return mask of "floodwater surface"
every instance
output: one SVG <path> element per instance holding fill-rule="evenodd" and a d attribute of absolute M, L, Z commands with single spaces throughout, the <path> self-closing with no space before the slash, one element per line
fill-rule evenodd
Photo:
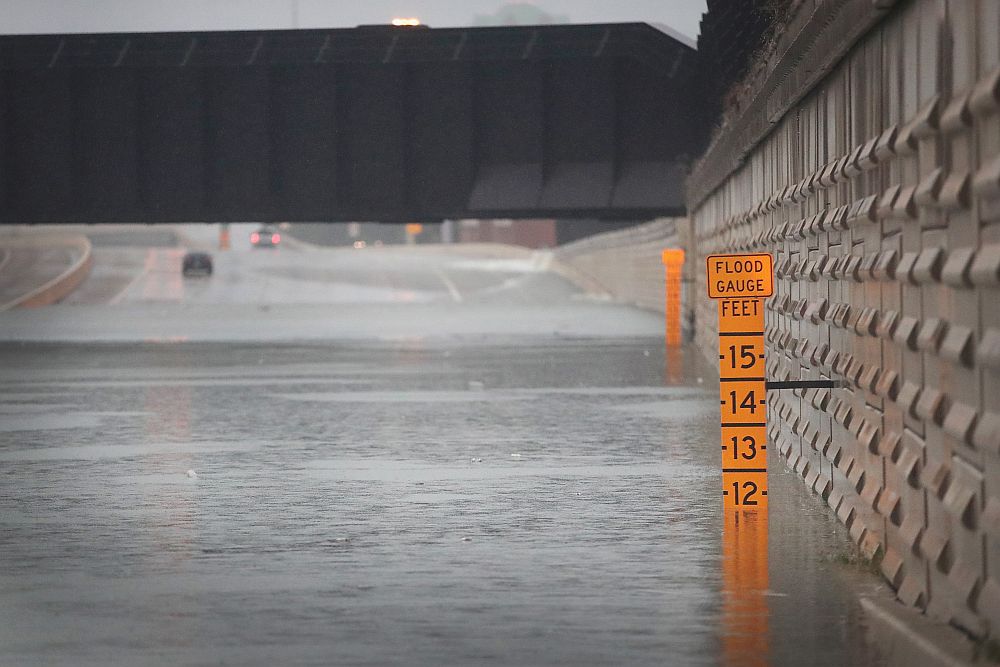
<path fill-rule="evenodd" d="M 719 474 L 717 386 L 700 376 L 692 351 L 665 370 L 661 340 L 532 341 L 484 346 L 445 341 L 372 344 L 255 344 L 5 345 L 0 351 L 0 663 L 13 665 L 200 664 L 267 665 L 554 665 L 877 664 L 863 643 L 864 626 L 854 598 L 837 573 L 851 542 L 826 507 L 771 458 L 770 531 L 752 559 L 724 547 Z M 762 559 L 762 577 L 741 576 L 736 565 Z"/>

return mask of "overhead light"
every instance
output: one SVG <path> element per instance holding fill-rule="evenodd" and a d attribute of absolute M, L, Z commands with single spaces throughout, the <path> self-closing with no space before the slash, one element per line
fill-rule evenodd
<path fill-rule="evenodd" d="M 398 27 L 415 27 L 421 25 L 421 21 L 417 18 L 393 18 L 391 22 L 392 25 Z"/>

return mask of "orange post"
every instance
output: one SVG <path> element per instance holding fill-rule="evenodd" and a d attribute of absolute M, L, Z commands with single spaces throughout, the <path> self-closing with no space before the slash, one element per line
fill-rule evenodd
<path fill-rule="evenodd" d="M 665 338 L 667 347 L 679 346 L 682 342 L 681 311 L 681 280 L 685 254 L 682 249 L 664 249 L 662 253 L 662 261 L 665 267 Z"/>
<path fill-rule="evenodd" d="M 767 462 L 765 434 L 767 409 L 765 383 L 763 298 L 719 300 L 720 410 L 721 414 L 723 491 L 724 506 L 728 508 L 767 507 Z"/>
<path fill-rule="evenodd" d="M 769 254 L 717 255 L 707 257 L 707 284 L 709 297 L 718 301 L 721 450 L 722 455 L 724 624 L 723 661 L 726 665 L 769 665 L 768 604 L 764 594 L 768 587 L 768 494 L 766 424 L 766 373 L 764 335 L 764 299 L 773 293 L 772 259 Z"/>
<path fill-rule="evenodd" d="M 772 258 L 766 254 L 714 255 L 707 258 L 707 285 L 710 298 L 716 299 L 718 304 L 719 357 L 723 504 L 726 509 L 767 508 L 766 400 L 764 328 L 764 298 L 773 294 Z"/>

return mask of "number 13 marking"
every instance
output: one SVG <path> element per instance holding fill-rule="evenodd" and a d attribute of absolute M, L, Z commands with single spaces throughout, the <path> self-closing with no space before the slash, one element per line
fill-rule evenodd
<path fill-rule="evenodd" d="M 741 442 L 745 445 L 745 449 L 749 451 L 749 455 L 745 450 L 742 454 L 738 453 L 738 436 L 732 436 L 731 438 L 732 448 L 731 446 L 733 460 L 741 457 L 746 460 L 752 460 L 757 456 L 756 441 L 752 436 L 744 436 L 739 442 Z"/>

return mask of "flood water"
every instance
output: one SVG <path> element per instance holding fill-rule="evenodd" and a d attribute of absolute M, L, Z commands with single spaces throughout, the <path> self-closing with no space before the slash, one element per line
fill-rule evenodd
<path fill-rule="evenodd" d="M 831 512 L 772 456 L 769 530 L 754 559 L 764 558 L 763 579 L 741 579 L 723 542 L 719 469 L 717 388 L 689 352 L 665 366 L 661 339 L 496 343 L 251 344 L 5 345 L 0 351 L 0 663 L 62 665 L 146 664 L 553 665 L 878 664 L 863 642 L 864 623 L 850 588 L 839 574 L 851 543 Z"/>

